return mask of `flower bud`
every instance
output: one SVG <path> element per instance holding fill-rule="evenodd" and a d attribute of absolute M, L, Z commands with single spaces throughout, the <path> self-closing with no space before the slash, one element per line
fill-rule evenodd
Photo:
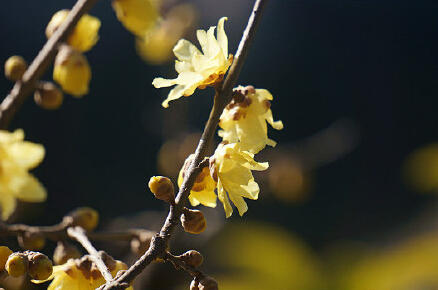
<path fill-rule="evenodd" d="M 64 242 L 59 241 L 54 251 L 53 258 L 53 260 L 56 265 L 60 265 L 64 264 L 70 259 L 76 259 L 81 257 L 81 253 L 76 246 L 73 245 L 64 241 Z"/>
<path fill-rule="evenodd" d="M 130 244 L 132 252 L 139 256 L 143 255 L 149 248 L 151 240 L 154 234 L 152 232 L 146 231 L 141 231 L 136 237 L 132 239 Z"/>
<path fill-rule="evenodd" d="M 27 68 L 27 64 L 25 60 L 20 56 L 10 56 L 5 63 L 4 67 L 5 73 L 6 78 L 10 80 L 15 81 L 21 80 L 22 77 Z"/>
<path fill-rule="evenodd" d="M 198 251 L 194 250 L 190 250 L 179 256 L 179 258 L 185 262 L 188 265 L 195 268 L 199 267 L 203 262 L 203 257 Z"/>
<path fill-rule="evenodd" d="M 156 198 L 165 201 L 169 203 L 173 203 L 175 198 L 175 193 L 174 186 L 172 182 L 169 178 L 161 176 L 155 176 L 151 177 L 148 184 L 149 188 Z"/>
<path fill-rule="evenodd" d="M 46 242 L 45 238 L 42 234 L 38 233 L 30 232 L 25 232 L 25 233 L 18 235 L 17 239 L 19 244 L 21 248 L 28 250 L 32 250 L 35 251 L 40 250 L 45 247 L 45 242 Z"/>
<path fill-rule="evenodd" d="M 86 230 L 86 231 L 90 231 L 94 230 L 97 226 L 98 225 L 99 215 L 97 211 L 91 208 L 87 207 L 82 207 L 76 209 L 70 213 L 67 217 L 72 219 L 72 226 L 79 226 Z"/>
<path fill-rule="evenodd" d="M 44 280 L 50 277 L 52 273 L 53 269 L 53 267 L 52 263 L 49 258 L 45 255 L 41 253 L 32 253 L 32 254 L 28 256 L 29 260 L 29 274 L 32 279 L 39 280 Z"/>
<path fill-rule="evenodd" d="M 7 261 L 9 256 L 13 253 L 8 247 L 4 246 L 0 246 L 0 271 L 3 271 L 5 268 L 6 261 Z"/>
<path fill-rule="evenodd" d="M 62 105 L 63 99 L 63 94 L 61 90 L 57 86 L 50 82 L 40 82 L 34 94 L 34 100 L 36 104 L 45 109 L 50 110 L 58 109 Z"/>
<path fill-rule="evenodd" d="M 199 281 L 195 279 L 193 279 L 190 285 L 190 290 L 199 290 Z"/>
<path fill-rule="evenodd" d="M 180 219 L 183 227 L 186 232 L 194 234 L 199 234 L 205 230 L 206 226 L 206 221 L 202 212 L 198 210 L 193 210 L 185 208 L 184 207 L 184 211 Z"/>
<path fill-rule="evenodd" d="M 97 42 L 99 38 L 98 32 L 101 25 L 100 19 L 86 14 L 80 18 L 75 27 L 68 37 L 67 39 L 67 43 L 74 48 L 80 51 L 84 52 L 90 50 Z M 53 34 L 65 20 L 69 14 L 69 10 L 60 10 L 53 15 L 45 31 L 47 38 L 50 38 Z"/>
<path fill-rule="evenodd" d="M 21 253 L 14 253 L 9 256 L 9 257 L 5 265 L 5 268 L 9 275 L 13 277 L 18 277 L 23 275 L 27 273 L 28 269 L 28 259 Z"/>
<path fill-rule="evenodd" d="M 53 78 L 62 88 L 66 92 L 76 97 L 80 97 L 88 93 L 88 88 L 91 77 L 91 69 L 85 56 L 81 53 L 64 44 L 60 49 L 56 57 L 53 73 Z"/>
<path fill-rule="evenodd" d="M 208 276 L 206 276 L 199 281 L 198 288 L 200 290 L 218 290 L 218 285 L 217 281 L 213 278 Z"/>

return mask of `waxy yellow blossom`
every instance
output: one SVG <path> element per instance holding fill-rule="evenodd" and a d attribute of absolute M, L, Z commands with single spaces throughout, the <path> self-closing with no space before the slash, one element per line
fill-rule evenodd
<path fill-rule="evenodd" d="M 34 168 L 40 164 L 44 157 L 45 151 L 42 145 L 24 141 L 24 132 L 21 130 L 17 130 L 12 133 L 6 131 L 0 130 L 0 196 L 1 216 L 4 221 L 12 214 L 16 206 L 16 199 L 28 202 L 43 202 L 46 198 L 46 191 L 36 178 L 27 171 Z"/>
<path fill-rule="evenodd" d="M 255 154 L 262 150 L 266 145 L 275 146 L 276 142 L 268 138 L 267 131 L 267 122 L 275 129 L 279 130 L 283 129 L 283 123 L 280 121 L 274 121 L 270 107 L 273 97 L 270 92 L 264 89 L 255 89 L 251 86 L 244 87 L 240 86 L 234 90 L 233 100 L 226 107 L 221 116 L 219 125 L 223 130 L 219 130 L 219 135 L 226 141 L 232 143 L 240 142 L 241 150 L 248 151 Z"/>
<path fill-rule="evenodd" d="M 197 37 L 202 49 L 202 54 L 195 45 L 184 39 L 179 40 L 173 51 L 178 60 L 175 63 L 175 69 L 179 74 L 177 78 L 171 79 L 155 78 L 152 83 L 156 88 L 167 87 L 176 85 L 170 92 L 167 98 L 161 105 L 167 109 L 169 101 L 178 99 L 184 96 L 191 96 L 198 87 L 202 89 L 207 86 L 211 86 L 222 80 L 224 75 L 228 69 L 232 62 L 232 55 L 228 55 L 228 41 L 224 29 L 224 23 L 227 18 L 223 17 L 218 21 L 217 32 L 217 38 L 215 38 L 214 33 L 216 27 L 210 27 L 209 31 L 197 30 Z"/>
<path fill-rule="evenodd" d="M 32 280 L 32 282 L 37 284 L 47 282 L 45 281 L 53 280 L 47 289 L 50 290 L 93 290 L 105 284 L 105 280 L 96 266 L 89 261 L 83 259 L 70 259 L 65 264 L 53 267 L 52 275 L 47 280 Z M 115 261 L 115 264 L 111 265 L 107 265 L 114 278 L 118 271 L 127 269 L 127 265 L 120 261 Z M 126 288 L 131 290 L 134 288 L 130 287 Z"/>
<path fill-rule="evenodd" d="M 209 167 L 204 167 L 198 175 L 192 188 L 189 196 L 189 200 L 192 206 L 196 206 L 200 204 L 210 207 L 216 207 L 216 201 L 217 197 L 214 191 L 216 188 L 216 183 L 210 175 Z M 187 169 L 193 159 L 194 155 L 193 154 L 188 157 L 185 163 L 180 172 L 178 178 L 178 186 L 181 186 L 184 178 L 184 173 Z"/>
<path fill-rule="evenodd" d="M 75 27 L 67 39 L 67 43 L 74 48 L 79 51 L 84 52 L 90 50 L 97 42 L 99 38 L 98 32 L 100 28 L 101 24 L 100 20 L 98 18 L 88 15 L 83 15 L 79 20 Z M 59 26 L 64 22 L 68 15 L 70 11 L 68 10 L 60 10 L 54 14 L 48 25 L 46 29 L 46 34 L 47 38 L 50 38 Z"/>
<path fill-rule="evenodd" d="M 125 28 L 134 34 L 141 37 L 151 28 L 154 26 L 159 16 L 158 9 L 155 4 L 153 0 L 114 0 L 112 3 L 113 8 L 119 21 L 125 26 Z"/>
<path fill-rule="evenodd" d="M 221 143 L 216 150 L 214 154 L 210 159 L 210 170 L 212 173 L 213 179 L 217 181 L 217 191 L 219 200 L 223 203 L 226 217 L 231 217 L 233 210 L 230 201 L 236 206 L 241 216 L 247 211 L 248 207 L 243 197 L 255 200 L 258 199 L 259 190 L 259 186 L 254 180 L 251 169 L 260 171 L 268 169 L 268 163 L 259 163 L 254 160 L 254 155 L 249 152 L 241 150 L 240 143 L 225 144 Z"/>
<path fill-rule="evenodd" d="M 56 57 L 53 72 L 53 79 L 61 86 L 64 91 L 76 97 L 80 97 L 88 93 L 88 88 L 91 77 L 91 69 L 87 60 L 84 55 L 68 46 L 62 46 Z"/>

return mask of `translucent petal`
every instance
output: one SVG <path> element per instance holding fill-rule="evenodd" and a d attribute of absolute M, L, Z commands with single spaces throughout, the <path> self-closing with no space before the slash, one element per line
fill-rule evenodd
<path fill-rule="evenodd" d="M 248 209 L 247 203 L 244 200 L 240 195 L 230 193 L 229 196 L 231 200 L 238 210 L 240 216 L 244 216 L 243 215 Z"/>
<path fill-rule="evenodd" d="M 256 89 L 256 94 L 260 94 L 264 99 L 269 100 L 273 100 L 273 96 L 272 95 L 268 90 L 264 89 Z"/>
<path fill-rule="evenodd" d="M 177 83 L 177 79 L 169 79 L 159 78 L 155 78 L 152 83 L 152 85 L 156 88 L 168 87 L 176 84 Z"/>
<path fill-rule="evenodd" d="M 209 191 L 206 190 L 198 192 L 192 191 L 189 197 L 190 203 L 194 206 L 196 206 L 200 204 L 210 207 L 216 207 L 216 199 L 217 199 L 216 195 L 213 191 Z"/>
<path fill-rule="evenodd" d="M 197 33 L 197 37 L 204 55 L 207 55 L 208 47 L 207 42 L 207 32 L 204 30 L 199 29 L 196 33 Z"/>
<path fill-rule="evenodd" d="M 185 71 L 194 71 L 194 67 L 193 66 L 190 62 L 184 61 L 176 61 L 175 64 L 175 70 L 179 73 L 181 73 Z"/>
<path fill-rule="evenodd" d="M 225 17 L 223 17 L 219 20 L 217 28 L 217 40 L 220 47 L 222 51 L 225 58 L 228 58 L 228 40 L 226 34 L 224 30 L 224 22 L 229 18 Z"/>
<path fill-rule="evenodd" d="M 20 166 L 27 169 L 32 169 L 39 165 L 43 159 L 45 154 L 45 150 L 43 146 L 39 144 L 32 143 L 30 142 L 25 141 L 14 143 L 7 147 L 7 150 L 10 157 Z"/>
<path fill-rule="evenodd" d="M 193 55 L 200 54 L 200 51 L 190 42 L 184 39 L 180 39 L 173 49 L 173 51 L 176 57 L 181 61 L 185 61 L 190 62 L 193 56 Z"/>
<path fill-rule="evenodd" d="M 249 181 L 248 185 L 241 185 L 241 186 L 243 189 L 247 194 L 248 195 L 244 195 L 245 197 L 256 200 L 257 199 L 260 191 L 259 186 L 253 179 Z"/>
<path fill-rule="evenodd" d="M 16 198 L 17 198 L 26 202 L 41 202 L 45 200 L 47 195 L 45 188 L 42 185 L 35 177 L 29 174 L 20 190 L 15 194 Z"/>
<path fill-rule="evenodd" d="M 162 106 L 165 108 L 167 108 L 169 107 L 168 103 L 173 100 L 175 100 L 180 98 L 183 96 L 186 89 L 186 86 L 184 85 L 177 85 L 176 87 L 171 90 L 167 98 L 162 102 Z"/>
<path fill-rule="evenodd" d="M 218 55 L 220 52 L 220 48 L 218 42 L 214 36 L 215 26 L 211 26 L 207 32 L 207 52 L 204 52 L 205 55 L 209 58 L 218 56 Z"/>
<path fill-rule="evenodd" d="M 24 132 L 22 129 L 18 129 L 13 132 L 12 133 L 8 131 L 4 130 L 0 130 L 0 143 L 9 143 L 22 141 L 24 138 Z"/>
<path fill-rule="evenodd" d="M 230 203 L 227 195 L 224 188 L 223 187 L 220 179 L 219 178 L 217 186 L 218 192 L 218 196 L 219 200 L 223 203 L 225 213 L 227 218 L 229 218 L 232 214 L 233 210 Z"/>

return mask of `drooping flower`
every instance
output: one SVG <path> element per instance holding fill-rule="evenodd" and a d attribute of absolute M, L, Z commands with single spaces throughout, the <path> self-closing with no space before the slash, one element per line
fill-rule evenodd
<path fill-rule="evenodd" d="M 39 284 L 51 280 L 53 280 L 47 289 L 50 290 L 93 290 L 99 287 L 105 283 L 105 280 L 96 266 L 89 258 L 88 256 L 85 256 L 80 259 L 70 259 L 65 264 L 53 267 L 52 275 L 47 280 L 32 280 L 33 283 Z M 112 263 L 105 262 L 113 277 L 117 274 L 118 271 L 127 269 L 127 264 L 117 260 L 112 260 Z M 134 288 L 130 287 L 126 288 L 131 290 Z"/>
<path fill-rule="evenodd" d="M 43 159 L 46 151 L 42 145 L 24 141 L 24 132 L 21 130 L 17 130 L 11 133 L 7 131 L 0 130 L 0 196 L 1 216 L 4 221 L 12 214 L 16 206 L 16 198 L 28 202 L 43 202 L 46 198 L 46 191 L 37 179 L 27 171 L 39 165 Z"/>
<path fill-rule="evenodd" d="M 76 97 L 80 97 L 88 93 L 88 89 L 91 78 L 91 68 L 85 56 L 79 52 L 66 45 L 61 48 L 56 57 L 53 72 L 53 79 L 60 84 L 63 90 L 64 91 Z"/>
<path fill-rule="evenodd" d="M 262 171 L 267 169 L 269 166 L 267 162 L 261 163 L 256 162 L 252 153 L 246 151 L 242 151 L 240 147 L 240 143 L 225 144 L 221 143 L 217 148 L 214 154 L 210 159 L 210 170 L 212 173 L 213 179 L 217 181 L 217 192 L 219 200 L 223 203 L 226 217 L 231 217 L 233 210 L 230 201 L 236 206 L 241 216 L 247 211 L 248 207 L 243 197 L 255 200 L 258 199 L 259 187 L 252 174 L 252 170 Z"/>
<path fill-rule="evenodd" d="M 270 92 L 264 89 L 255 89 L 251 86 L 244 87 L 240 86 L 234 89 L 234 93 L 232 101 L 226 107 L 221 116 L 219 126 L 224 129 L 219 131 L 219 135 L 226 141 L 232 143 L 241 142 L 241 150 L 250 152 L 254 154 L 265 148 L 266 145 L 275 146 L 276 142 L 268 138 L 267 131 L 267 122 L 275 129 L 280 130 L 284 127 L 282 121 L 274 121 L 271 109 L 270 108 L 273 97 Z"/>
<path fill-rule="evenodd" d="M 167 109 L 169 101 L 178 99 L 184 96 L 191 96 L 197 88 L 203 89 L 208 86 L 212 86 L 223 79 L 224 74 L 225 74 L 232 62 L 232 54 L 228 55 L 228 40 L 224 30 L 224 23 L 227 18 L 223 17 L 218 21 L 217 32 L 217 38 L 214 37 L 215 26 L 210 27 L 208 31 L 200 30 L 197 31 L 197 37 L 202 49 L 202 54 L 195 45 L 184 39 L 179 40 L 173 49 L 173 51 L 178 60 L 175 63 L 175 69 L 178 73 L 178 77 L 174 79 L 155 78 L 152 83 L 156 88 L 167 87 L 176 85 L 170 92 L 167 98 L 161 105 Z"/>
<path fill-rule="evenodd" d="M 88 15 L 83 15 L 79 20 L 75 27 L 67 39 L 67 43 L 74 48 L 79 51 L 84 52 L 90 50 L 97 42 L 99 38 L 98 32 L 100 28 L 101 24 L 100 20 L 94 16 Z M 68 10 L 60 10 L 53 15 L 51 20 L 46 28 L 46 34 L 47 38 L 50 38 L 59 26 L 64 22 L 68 15 L 70 11 Z"/>
<path fill-rule="evenodd" d="M 189 200 L 192 206 L 196 206 L 200 204 L 210 207 L 216 207 L 216 201 L 217 197 L 214 191 L 217 183 L 212 178 L 208 167 L 204 167 L 197 177 L 189 195 Z M 178 186 L 182 186 L 181 185 L 183 181 L 185 172 L 193 159 L 194 155 L 192 153 L 187 159 L 180 171 L 178 178 Z"/>
<path fill-rule="evenodd" d="M 111 3 L 113 8 L 119 21 L 125 26 L 125 28 L 134 34 L 141 37 L 153 26 L 159 17 L 158 8 L 152 0 L 115 0 Z"/>

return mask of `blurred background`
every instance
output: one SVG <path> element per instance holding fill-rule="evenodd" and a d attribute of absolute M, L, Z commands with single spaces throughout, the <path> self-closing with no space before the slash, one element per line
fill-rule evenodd
<path fill-rule="evenodd" d="M 222 289 L 291 289 L 438 290 L 438 116 L 436 112 L 438 91 L 438 16 L 438 1 L 292 0 L 269 2 L 238 84 L 270 89 L 274 97 L 272 108 L 275 117 L 285 124 L 284 130 L 268 132 L 279 143 L 275 149 L 266 148 L 257 160 L 270 162 L 271 168 L 256 177 L 262 188 L 259 201 L 248 201 L 249 211 L 241 218 L 236 213 L 226 222 L 222 208 L 206 209 L 208 230 L 198 238 L 180 233 L 177 246 L 182 251 L 192 246 L 205 254 L 205 271 L 218 279 Z M 167 27 L 158 28 L 155 36 L 143 44 L 125 30 L 116 18 L 109 1 L 98 1 L 90 14 L 101 18 L 100 41 L 87 55 L 93 74 L 89 94 L 80 99 L 66 97 L 60 110 L 46 112 L 29 99 L 12 122 L 11 129 L 24 128 L 27 140 L 44 144 L 47 154 L 42 164 L 33 172 L 48 190 L 48 202 L 41 204 L 21 204 L 11 221 L 45 225 L 58 222 L 67 211 L 79 206 L 91 206 L 100 212 L 102 229 L 116 229 L 122 227 L 159 227 L 167 208 L 146 189 L 149 176 L 161 174 L 175 178 L 187 155 L 192 152 L 212 105 L 212 89 L 203 90 L 189 98 L 180 99 L 164 110 L 160 104 L 170 90 L 152 88 L 152 78 L 159 76 L 170 78 L 176 75 L 170 50 L 179 37 L 194 41 L 195 29 L 215 25 L 220 17 L 228 16 L 225 29 L 229 38 L 230 52 L 235 51 L 254 1 L 213 0 L 170 1 L 162 8 L 163 18 L 170 19 Z M 3 1 L 0 10 L 0 62 L 17 53 L 30 62 L 46 41 L 44 30 L 52 15 L 58 10 L 72 7 L 74 0 Z M 187 289 L 190 278 L 166 265 L 159 265 L 150 269 L 138 283 L 138 289 Z M 103 245 L 114 257 L 128 260 L 128 245 Z M 13 85 L 4 78 L 0 78 L 0 93 L 5 97 Z M 52 71 L 44 77 L 50 81 Z"/>

